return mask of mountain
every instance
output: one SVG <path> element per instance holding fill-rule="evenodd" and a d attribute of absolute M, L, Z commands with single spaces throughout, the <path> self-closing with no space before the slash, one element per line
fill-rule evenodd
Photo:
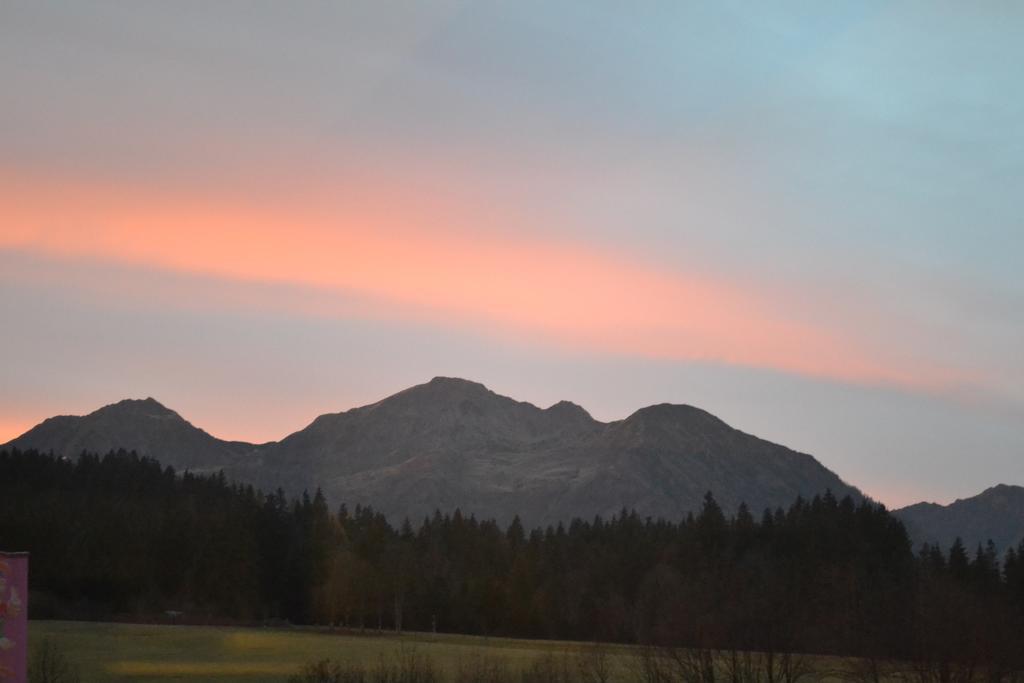
<path fill-rule="evenodd" d="M 704 493 L 710 489 L 725 510 L 734 510 L 744 501 L 756 515 L 766 507 L 788 506 L 799 494 L 807 498 L 830 489 L 837 496 L 862 496 L 812 457 L 740 432 L 709 413 L 691 406 L 663 404 L 640 409 L 625 419 L 608 423 L 597 421 L 578 405 L 563 401 L 545 409 L 496 394 L 481 384 L 461 379 L 439 377 L 366 406 L 318 417 L 307 427 L 279 441 L 258 446 L 218 441 L 152 400 L 122 402 L 81 418 L 53 418 L 9 444 L 73 455 L 84 449 L 104 451 L 112 447 L 132 448 L 180 468 L 223 469 L 230 479 L 294 493 L 321 487 L 332 503 L 370 504 L 398 523 L 406 516 L 415 522 L 439 509 L 510 521 L 517 513 L 528 526 L 616 513 L 625 508 L 635 509 L 640 515 L 678 519 L 699 508 Z"/>
<path fill-rule="evenodd" d="M 133 450 L 156 459 L 179 470 L 214 471 L 233 464 L 254 448 L 252 444 L 222 441 L 193 426 L 179 415 L 152 398 L 141 400 L 128 399 L 101 408 L 85 416 L 59 416 L 50 418 L 3 446 L 24 449 L 34 448 L 38 450 L 73 457 L 84 451 L 99 453 L 120 449 Z"/>
<path fill-rule="evenodd" d="M 975 496 L 958 500 L 946 506 L 924 502 L 893 511 L 902 520 L 916 547 L 924 543 L 938 543 L 946 550 L 960 536 L 968 550 L 972 550 L 980 543 L 984 545 L 990 538 L 1001 552 L 1020 543 L 1024 536 L 1024 487 L 1001 484 L 990 488 Z"/>

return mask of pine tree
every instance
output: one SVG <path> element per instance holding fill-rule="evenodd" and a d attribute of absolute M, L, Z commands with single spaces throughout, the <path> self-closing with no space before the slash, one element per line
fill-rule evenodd
<path fill-rule="evenodd" d="M 952 578 L 959 583 L 966 584 L 970 577 L 970 563 L 961 539 L 957 536 L 949 551 L 948 560 L 947 564 L 949 573 Z"/>

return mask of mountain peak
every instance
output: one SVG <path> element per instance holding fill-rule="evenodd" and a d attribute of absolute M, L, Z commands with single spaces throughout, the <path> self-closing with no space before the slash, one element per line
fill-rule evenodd
<path fill-rule="evenodd" d="M 438 376 L 423 384 L 416 385 L 383 400 L 388 403 L 394 399 L 407 400 L 412 399 L 443 403 L 488 397 L 497 397 L 497 395 L 481 383 L 454 377 L 448 377 Z"/>
<path fill-rule="evenodd" d="M 435 376 L 429 382 L 422 386 L 428 386 L 438 388 L 485 390 L 489 391 L 486 386 L 481 383 L 457 377 L 441 376 Z"/>
<path fill-rule="evenodd" d="M 592 415 L 581 406 L 573 402 L 566 400 L 561 400 L 546 409 L 547 413 L 566 419 L 584 419 L 588 421 L 593 421 Z"/>
<path fill-rule="evenodd" d="M 1000 483 L 986 489 L 978 497 L 986 496 L 1007 495 L 1024 495 L 1024 487 L 1017 485 L 1013 485 Z"/>
<path fill-rule="evenodd" d="M 683 404 L 660 403 L 642 408 L 636 411 L 622 422 L 626 424 L 635 423 L 649 426 L 670 427 L 677 428 L 684 427 L 689 428 L 702 427 L 716 430 L 729 428 L 725 422 L 708 412 L 694 406 Z"/>
<path fill-rule="evenodd" d="M 33 449 L 73 457 L 85 451 L 100 454 L 119 449 L 132 450 L 178 469 L 217 469 L 237 459 L 252 449 L 252 445 L 239 442 L 223 442 L 190 424 L 176 412 L 168 408 L 152 397 L 141 399 L 125 399 L 105 406 L 83 416 L 60 416 L 46 420 L 7 444 L 24 450 Z"/>
<path fill-rule="evenodd" d="M 94 414 L 113 414 L 137 417 L 173 418 L 183 420 L 178 413 L 168 408 L 152 397 L 148 397 L 144 399 L 124 399 L 97 410 Z"/>
<path fill-rule="evenodd" d="M 143 399 L 134 399 L 130 398 L 124 399 L 112 405 L 116 406 L 135 407 L 149 409 L 153 409 L 171 412 L 168 408 L 151 396 Z"/>

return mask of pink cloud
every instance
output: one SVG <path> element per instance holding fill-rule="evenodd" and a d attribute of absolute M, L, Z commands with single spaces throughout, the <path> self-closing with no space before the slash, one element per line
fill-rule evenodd
<path fill-rule="evenodd" d="M 354 184 L 328 197 L 313 193 L 260 199 L 148 190 L 136 187 L 13 178 L 0 184 L 0 248 L 17 249 L 68 259 L 84 259 L 202 275 L 235 282 L 299 286 L 322 293 L 312 301 L 290 296 L 285 303 L 301 313 L 362 315 L 420 319 L 436 324 L 463 326 L 507 339 L 544 343 L 591 352 L 745 365 L 858 383 L 934 388 L 962 380 L 955 373 L 919 362 L 911 364 L 871 352 L 847 335 L 815 324 L 805 312 L 787 310 L 785 300 L 730 279 L 704 273 L 672 271 L 586 244 L 530 236 L 516 237 L 509 218 L 473 205 L 393 189 Z M 260 306 L 265 288 L 254 288 L 249 305 Z M 346 304 L 332 304 L 331 292 Z"/>

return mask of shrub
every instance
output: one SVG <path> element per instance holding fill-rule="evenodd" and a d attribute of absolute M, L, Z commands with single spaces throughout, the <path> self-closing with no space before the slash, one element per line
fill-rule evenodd
<path fill-rule="evenodd" d="M 413 651 L 402 649 L 395 659 L 381 659 L 369 679 L 371 683 L 439 683 L 440 677 L 434 665 L 432 660 Z"/>
<path fill-rule="evenodd" d="M 497 658 L 477 655 L 465 660 L 460 660 L 457 666 L 454 679 L 455 683 L 512 683 L 512 677 L 503 661 Z"/>
<path fill-rule="evenodd" d="M 549 654 L 537 659 L 527 668 L 523 672 L 521 677 L 522 683 L 576 683 L 575 670 L 568 656 L 564 655 L 558 657 Z"/>
<path fill-rule="evenodd" d="M 431 660 L 412 651 L 401 650 L 396 658 L 386 659 L 382 657 L 375 668 L 369 671 L 362 665 L 336 662 L 328 659 L 305 665 L 297 674 L 289 678 L 289 683 L 439 683 L 440 678 Z"/>

